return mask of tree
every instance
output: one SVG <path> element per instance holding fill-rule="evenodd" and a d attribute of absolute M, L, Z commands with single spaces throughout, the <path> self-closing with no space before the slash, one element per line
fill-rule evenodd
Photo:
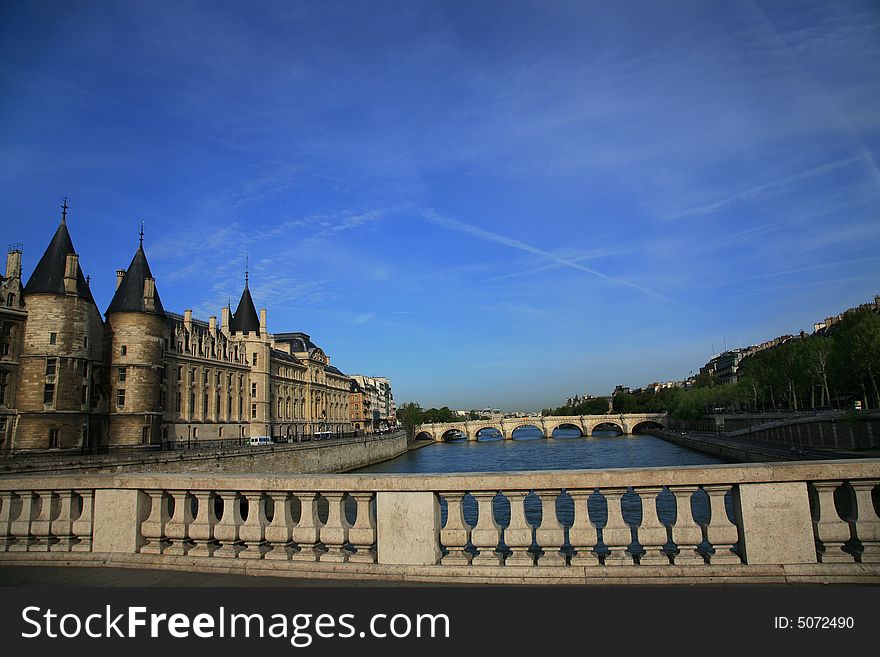
<path fill-rule="evenodd" d="M 836 350 L 841 359 L 840 374 L 850 392 L 855 393 L 860 392 L 865 408 L 870 408 L 872 400 L 874 408 L 880 408 L 880 391 L 876 380 L 880 370 L 880 315 L 869 310 L 863 309 L 846 315 L 833 334 Z"/>
<path fill-rule="evenodd" d="M 423 422 L 423 411 L 419 404 L 414 402 L 406 402 L 399 407 L 396 412 L 397 419 L 400 421 L 406 432 L 408 440 L 411 441 L 415 439 L 416 430 Z"/>

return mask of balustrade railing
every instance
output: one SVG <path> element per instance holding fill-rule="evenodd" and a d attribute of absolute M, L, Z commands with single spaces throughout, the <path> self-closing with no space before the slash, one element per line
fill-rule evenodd
<path fill-rule="evenodd" d="M 600 569 L 653 568 L 674 570 L 759 564 L 880 564 L 880 460 L 831 463 L 570 472 L 409 476 L 391 475 L 271 476 L 107 475 L 0 479 L 0 552 L 125 552 L 159 560 L 178 557 L 227 563 L 261 560 L 300 571 L 317 562 L 347 568 L 344 564 L 370 565 L 419 563 L 448 573 L 457 568 L 483 568 L 550 573 L 573 567 L 585 568 L 587 575 Z M 435 562 L 407 562 L 407 546 L 431 541 L 437 547 Z M 395 498 L 386 517 L 376 517 L 377 502 L 383 494 Z M 435 517 L 425 517 L 424 495 L 434 500 Z M 130 536 L 132 549 L 120 546 L 117 535 Z"/>

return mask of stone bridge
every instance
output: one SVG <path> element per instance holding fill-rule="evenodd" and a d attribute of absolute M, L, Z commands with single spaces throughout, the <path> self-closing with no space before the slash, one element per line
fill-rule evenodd
<path fill-rule="evenodd" d="M 646 413 L 642 414 L 620 414 L 565 416 L 546 416 L 518 417 L 489 420 L 472 420 L 450 423 L 435 423 L 422 425 L 416 432 L 417 439 L 431 439 L 435 441 L 447 440 L 453 432 L 461 432 L 469 441 L 476 441 L 481 430 L 490 428 L 499 431 L 505 440 L 512 440 L 514 430 L 521 427 L 535 427 L 546 437 L 550 437 L 556 428 L 573 428 L 579 430 L 582 436 L 591 436 L 597 426 L 604 424 L 616 426 L 624 435 L 634 433 L 643 428 L 660 426 L 667 428 L 667 417 L 665 413 Z"/>

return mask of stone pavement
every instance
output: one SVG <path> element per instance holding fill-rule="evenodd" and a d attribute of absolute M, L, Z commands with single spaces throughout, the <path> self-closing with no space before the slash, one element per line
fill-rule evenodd
<path fill-rule="evenodd" d="M 105 567 L 41 567 L 0 565 L 0 587 L 223 587 L 344 587 L 433 586 L 429 584 L 409 582 L 400 582 L 342 579 L 318 579 L 256 576 L 210 573 L 203 573 Z"/>

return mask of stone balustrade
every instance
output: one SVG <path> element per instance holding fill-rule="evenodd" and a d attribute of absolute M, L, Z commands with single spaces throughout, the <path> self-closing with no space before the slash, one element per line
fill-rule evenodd
<path fill-rule="evenodd" d="M 877 500 L 880 489 L 880 459 L 842 461 L 547 472 L 437 475 L 298 475 L 294 476 L 138 474 L 0 478 L 0 563 L 87 563 L 99 559 L 131 566 L 307 576 L 406 578 L 449 581 L 607 581 L 607 577 L 649 573 L 655 579 L 716 581 L 795 568 L 809 581 L 880 581 L 880 523 Z"/>

